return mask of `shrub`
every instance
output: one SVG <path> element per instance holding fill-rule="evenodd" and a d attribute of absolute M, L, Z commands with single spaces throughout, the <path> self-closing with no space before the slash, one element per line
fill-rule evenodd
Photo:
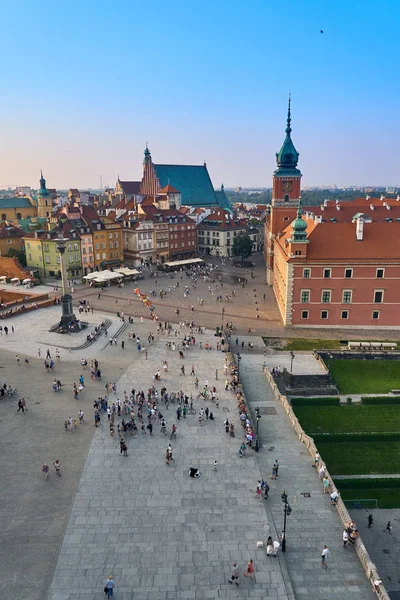
<path fill-rule="evenodd" d="M 400 478 L 364 478 L 354 479 L 352 478 L 336 480 L 333 476 L 333 479 L 338 488 L 343 490 L 348 489 L 367 489 L 376 488 L 391 489 L 400 487 Z"/>
<path fill-rule="evenodd" d="M 313 438 L 317 446 L 320 443 L 348 443 L 371 442 L 395 442 L 400 441 L 400 432 L 362 432 L 360 433 L 332 433 L 334 434 L 309 433 L 308 435 Z"/>
<path fill-rule="evenodd" d="M 296 398 L 292 398 L 291 401 L 292 406 L 340 406 L 340 398 L 336 397 L 319 397 L 313 398 L 301 397 Z"/>
<path fill-rule="evenodd" d="M 352 399 L 351 397 L 347 397 L 346 402 L 349 406 L 350 405 L 352 404 Z"/>
<path fill-rule="evenodd" d="M 374 405 L 379 404 L 381 405 L 400 404 L 400 396 L 362 396 L 361 399 L 362 404 L 369 405 Z"/>

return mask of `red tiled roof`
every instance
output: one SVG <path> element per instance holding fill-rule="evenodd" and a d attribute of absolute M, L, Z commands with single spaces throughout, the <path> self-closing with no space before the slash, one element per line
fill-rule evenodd
<path fill-rule="evenodd" d="M 161 193 L 180 193 L 179 191 L 170 184 L 168 183 L 161 191 Z"/>
<path fill-rule="evenodd" d="M 309 218 L 307 222 L 307 238 L 309 242 L 307 246 L 307 261 L 323 261 L 342 260 L 349 263 L 356 261 L 400 261 L 400 251 L 398 247 L 398 240 L 400 232 L 400 222 L 380 222 L 364 223 L 363 232 L 363 240 L 359 241 L 356 237 L 356 224 L 349 222 L 333 222 L 317 223 Z M 291 237 L 292 227 L 288 226 L 280 237 L 275 240 L 282 248 L 289 259 L 285 242 Z"/>
<path fill-rule="evenodd" d="M 120 181 L 120 184 L 125 194 L 131 195 L 135 195 L 140 194 L 141 181 Z"/>
<path fill-rule="evenodd" d="M 145 196 L 145 198 L 141 201 L 140 205 L 146 207 L 154 206 L 154 196 Z"/>
<path fill-rule="evenodd" d="M 6 222 L 2 222 L 0 225 L 0 238 L 22 237 L 26 234 L 25 233 L 22 229 Z"/>

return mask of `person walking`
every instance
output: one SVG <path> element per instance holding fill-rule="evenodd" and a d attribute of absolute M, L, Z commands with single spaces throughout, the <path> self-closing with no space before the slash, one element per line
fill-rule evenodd
<path fill-rule="evenodd" d="M 349 535 L 346 529 L 343 532 L 342 541 L 343 539 L 342 547 L 345 548 L 347 546 L 349 538 Z"/>
<path fill-rule="evenodd" d="M 49 471 L 49 467 L 45 462 L 42 468 L 42 472 L 44 473 L 44 479 L 46 480 L 48 479 Z"/>
<path fill-rule="evenodd" d="M 253 579 L 254 575 L 254 568 L 253 559 L 251 559 L 248 561 L 246 573 L 245 571 L 244 575 L 245 577 L 249 576 L 250 577 Z"/>
<path fill-rule="evenodd" d="M 321 563 L 322 567 L 326 570 L 328 567 L 326 563 L 328 555 L 329 555 L 329 551 L 326 545 L 325 544 L 321 554 Z"/>
<path fill-rule="evenodd" d="M 233 563 L 231 578 L 227 581 L 232 584 L 235 582 L 238 587 L 239 583 L 239 570 L 236 562 Z"/>
<path fill-rule="evenodd" d="M 112 576 L 110 575 L 109 575 L 104 588 L 104 593 L 108 595 L 107 596 L 108 599 L 113 596 L 113 590 L 115 586 L 115 584 Z"/>
<path fill-rule="evenodd" d="M 387 524 L 386 529 L 386 531 L 390 532 L 388 533 L 391 534 L 392 528 L 390 520 Z"/>
<path fill-rule="evenodd" d="M 368 517 L 368 528 L 372 528 L 371 527 L 373 523 L 373 518 L 372 514 L 369 514 Z"/>
<path fill-rule="evenodd" d="M 22 401 L 21 397 L 18 401 L 18 405 L 17 414 L 21 409 L 23 413 L 25 412 Z"/>

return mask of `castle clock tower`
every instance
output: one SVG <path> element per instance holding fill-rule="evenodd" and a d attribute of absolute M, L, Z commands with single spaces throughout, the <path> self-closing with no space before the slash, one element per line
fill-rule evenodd
<path fill-rule="evenodd" d="M 267 270 L 267 283 L 273 285 L 274 257 L 274 238 L 288 226 L 296 217 L 298 207 L 301 193 L 301 179 L 302 175 L 300 171 L 297 167 L 299 154 L 294 146 L 291 136 L 291 100 L 289 96 L 286 132 L 286 137 L 280 150 L 276 155 L 277 168 L 274 172 L 273 177 L 273 184 L 271 206 L 270 214 L 265 226 L 265 255 Z"/>

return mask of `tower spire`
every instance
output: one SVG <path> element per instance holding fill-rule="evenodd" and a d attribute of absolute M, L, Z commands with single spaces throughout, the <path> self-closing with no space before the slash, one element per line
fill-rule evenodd
<path fill-rule="evenodd" d="M 292 130 L 291 127 L 291 95 L 289 92 L 288 105 L 287 124 L 286 130 L 285 131 L 288 136 L 290 136 Z"/>

